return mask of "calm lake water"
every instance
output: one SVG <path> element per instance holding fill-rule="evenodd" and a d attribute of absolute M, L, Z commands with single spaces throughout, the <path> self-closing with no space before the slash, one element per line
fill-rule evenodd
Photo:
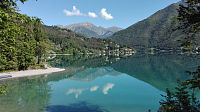
<path fill-rule="evenodd" d="M 66 68 L 65 72 L 46 75 L 15 79 L 0 82 L 7 85 L 7 95 L 0 95 L 0 112 L 147 112 L 150 108 L 153 112 L 159 109 L 159 101 L 162 99 L 161 94 L 165 94 L 165 88 L 174 88 L 178 79 L 182 80 L 188 78 L 188 75 L 184 71 L 193 70 L 200 64 L 199 56 L 194 55 L 186 56 L 188 55 L 170 54 L 144 55 L 137 55 L 139 54 L 133 56 L 124 58 L 115 58 L 101 57 L 97 58 L 84 56 L 85 57 L 78 56 L 74 57 L 66 56 L 59 56 L 49 62 L 52 66 Z"/>

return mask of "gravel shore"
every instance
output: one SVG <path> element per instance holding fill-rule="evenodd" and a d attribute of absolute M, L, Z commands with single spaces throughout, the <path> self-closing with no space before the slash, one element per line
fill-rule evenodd
<path fill-rule="evenodd" d="M 24 77 L 33 76 L 47 74 L 58 72 L 64 71 L 66 69 L 56 68 L 46 68 L 48 69 L 44 69 L 30 70 L 20 71 L 10 72 L 0 73 L 0 80 L 12 78 Z"/>

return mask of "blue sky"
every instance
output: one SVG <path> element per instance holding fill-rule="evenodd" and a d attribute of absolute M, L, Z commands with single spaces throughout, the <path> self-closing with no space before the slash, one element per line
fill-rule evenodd
<path fill-rule="evenodd" d="M 35 16 L 41 18 L 45 25 L 66 25 L 75 23 L 86 22 L 90 22 L 96 25 L 101 26 L 107 27 L 114 26 L 118 26 L 124 28 L 125 28 L 135 23 L 148 17 L 157 11 L 164 8 L 170 4 L 178 2 L 180 0 L 40 0 L 36 1 L 34 0 L 30 0 L 24 4 L 19 3 L 18 5 L 21 13 L 26 14 L 30 16 Z"/>

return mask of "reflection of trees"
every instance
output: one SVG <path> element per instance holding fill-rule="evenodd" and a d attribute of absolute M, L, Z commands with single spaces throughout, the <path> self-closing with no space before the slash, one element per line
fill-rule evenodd
<path fill-rule="evenodd" d="M 47 83 L 47 81 L 44 76 L 43 78 L 29 79 L 25 78 L 20 80 L 14 79 L 16 80 L 5 81 L 4 84 L 5 82 L 8 86 L 7 85 L 8 90 L 7 94 L 3 96 L 0 96 L 0 112 L 38 112 L 43 111 L 45 110 L 41 110 L 48 104 L 49 96 L 49 91 L 50 89 Z"/>
<path fill-rule="evenodd" d="M 182 55 L 174 54 L 173 55 L 167 54 L 164 54 L 160 55 L 150 55 L 140 56 L 138 57 L 136 56 L 122 60 L 118 61 L 118 62 L 111 65 L 116 71 L 122 72 L 132 76 L 136 78 L 144 81 L 148 83 L 161 90 L 165 91 L 166 87 L 172 88 L 178 83 L 176 83 L 178 79 L 182 80 L 187 78 L 187 76 L 184 70 L 188 70 L 195 69 L 195 68 L 199 63 L 200 65 L 200 60 L 199 58 L 190 56 L 190 57 Z"/>
<path fill-rule="evenodd" d="M 46 110 L 48 111 L 46 112 L 110 112 L 97 105 L 89 104 L 86 102 L 80 102 L 78 103 L 71 104 L 67 106 L 63 105 L 56 105 L 48 106 Z"/>
<path fill-rule="evenodd" d="M 7 85 L 3 84 L 0 84 L 0 95 L 5 95 L 7 92 Z"/>
<path fill-rule="evenodd" d="M 116 60 L 115 58 L 101 57 L 90 57 L 84 56 L 86 57 L 76 56 L 77 57 L 69 56 L 60 56 L 56 57 L 56 59 L 51 61 L 50 63 L 57 67 L 64 67 L 70 70 L 73 69 L 77 69 L 73 72 L 69 73 L 66 74 L 70 74 L 67 76 L 73 76 L 73 74 L 78 72 L 83 71 L 87 68 L 93 68 L 97 67 L 110 66 L 119 72 L 125 73 L 132 76 L 136 78 L 144 81 L 148 83 L 161 90 L 165 91 L 166 87 L 173 88 L 178 83 L 176 83 L 178 79 L 186 79 L 188 78 L 184 70 L 188 70 L 189 71 L 196 68 L 196 66 L 200 64 L 200 59 L 199 59 L 195 56 L 190 56 L 174 54 L 159 54 L 155 55 L 151 55 L 133 56 L 129 58 L 119 59 L 121 60 Z M 85 78 L 87 74 L 84 74 Z"/>
<path fill-rule="evenodd" d="M 58 81 L 66 78 L 70 77 L 70 74 L 74 74 L 77 72 L 82 71 L 82 68 L 78 67 L 78 68 L 71 67 L 73 68 L 68 68 L 68 70 L 64 72 L 51 74 L 47 76 L 36 76 L 32 77 L 24 78 L 9 80 L 1 82 L 2 85 L 6 85 L 6 89 L 7 89 L 6 95 L 0 95 L 0 112 L 43 112 L 45 108 L 48 104 L 50 96 L 50 85 L 48 85 L 49 82 L 54 81 Z"/>
<path fill-rule="evenodd" d="M 92 56 L 82 55 L 78 55 L 74 56 L 58 56 L 54 59 L 50 61 L 49 60 L 50 65 L 56 67 L 60 67 L 65 68 L 70 66 L 70 67 L 74 66 L 72 67 L 83 67 L 81 66 L 88 67 L 96 67 L 107 66 L 117 61 L 117 59 L 113 57 L 106 57 L 106 56 L 101 57 L 97 57 L 90 55 Z"/>

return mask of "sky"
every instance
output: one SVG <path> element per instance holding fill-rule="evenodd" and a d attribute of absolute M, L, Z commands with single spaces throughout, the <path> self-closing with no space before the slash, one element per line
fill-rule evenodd
<path fill-rule="evenodd" d="M 153 14 L 159 10 L 164 8 L 173 3 L 175 3 L 179 1 L 180 0 L 36 0 L 29 0 L 29 1 L 23 4 L 22 3 L 18 3 L 19 12 L 23 14 L 27 14 L 29 16 L 35 16 L 41 18 L 45 25 L 67 25 L 76 23 L 89 22 L 99 26 L 107 27 L 116 26 L 123 28 L 127 28 L 129 26 L 133 25 L 133 24 L 146 18 Z"/>

